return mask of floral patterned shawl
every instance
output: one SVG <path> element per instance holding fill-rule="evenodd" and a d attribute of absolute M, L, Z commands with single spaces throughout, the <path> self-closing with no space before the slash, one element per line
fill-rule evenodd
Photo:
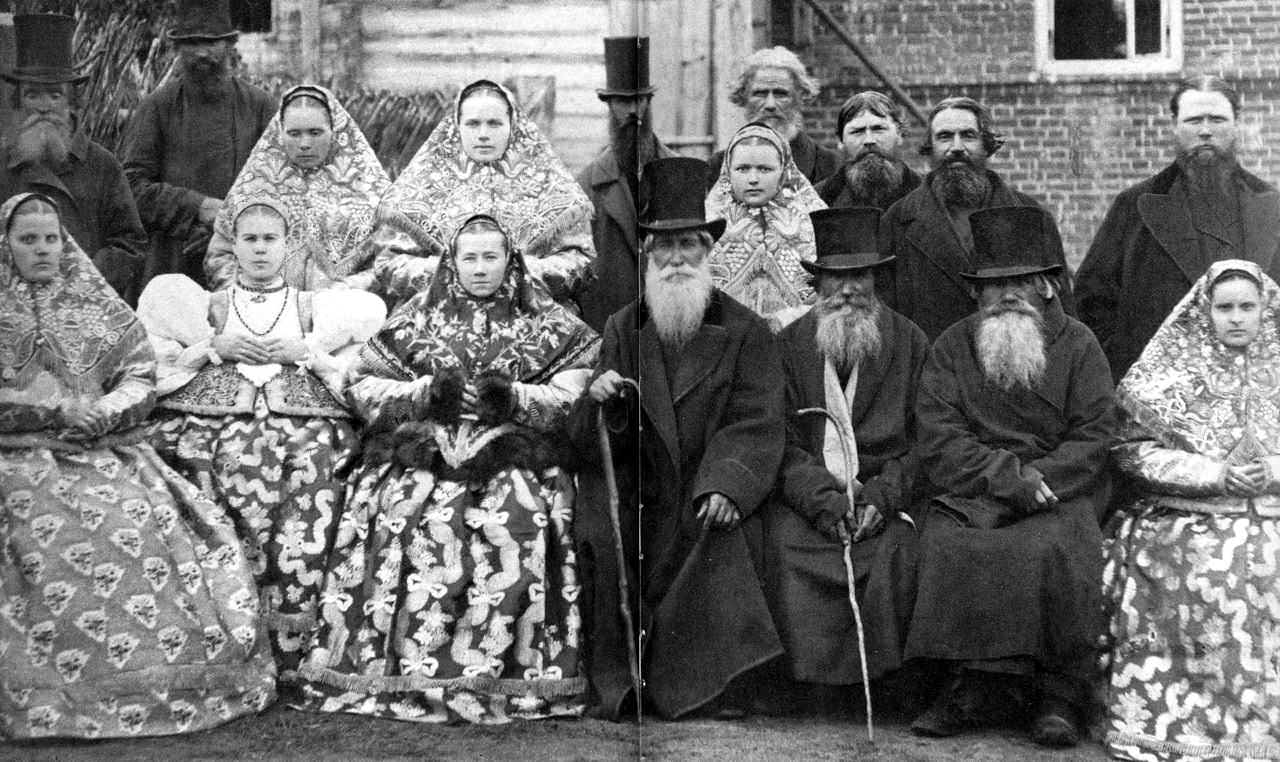
<path fill-rule="evenodd" d="M 726 230 L 711 250 L 710 261 L 716 285 L 760 314 L 769 315 L 785 308 L 793 308 L 812 301 L 813 292 L 807 285 L 801 261 L 813 261 L 817 255 L 809 212 L 827 207 L 795 163 L 788 143 L 766 125 L 752 123 L 738 130 L 729 143 L 718 179 L 706 199 L 707 219 L 726 219 Z M 776 148 L 782 158 L 783 171 L 778 194 L 765 207 L 753 209 L 733 197 L 730 176 L 733 153 L 738 144 L 749 138 L 763 138 Z"/>
<path fill-rule="evenodd" d="M 527 276 L 522 255 L 512 248 L 502 286 L 491 296 L 482 298 L 471 295 L 459 283 L 455 256 L 444 257 L 429 288 L 401 306 L 364 349 L 377 364 L 387 364 L 406 379 L 432 375 L 443 369 L 459 368 L 469 381 L 487 370 L 500 370 L 513 379 L 528 383 L 542 383 L 561 370 L 589 366 L 594 360 L 600 340 L 593 330 L 563 307 L 540 296 Z M 456 252 L 457 232 L 451 236 L 450 251 Z"/>
<path fill-rule="evenodd" d="M 35 285 L 21 278 L 14 267 L 12 251 L 6 235 L 0 235 L 0 386 L 21 389 L 33 384 L 43 372 L 51 372 L 72 393 L 100 395 L 102 379 L 146 336 L 133 312 L 104 279 L 63 226 L 62 233 L 65 242 L 57 276 L 49 284 Z M 43 198 L 56 208 L 56 204 L 39 194 L 21 193 L 0 204 L 0 222 L 5 228 L 19 203 L 34 196 Z M 42 368 L 32 361 L 42 347 L 56 367 Z M 39 394 L 52 394 L 52 389 L 32 389 Z"/>
<path fill-rule="evenodd" d="M 328 89 L 313 85 L 302 85 L 289 89 L 281 99 L 281 108 L 271 120 L 232 185 L 214 224 L 214 236 L 204 265 L 214 290 L 230 283 L 235 269 L 231 246 L 235 216 L 247 205 L 266 202 L 281 209 L 288 223 L 287 256 L 282 272 L 290 286 L 313 290 L 326 284 L 313 280 L 334 281 L 355 272 L 373 252 L 367 246 L 379 200 L 391 182 L 358 125 Z M 288 161 L 284 148 L 282 119 L 285 105 L 302 93 L 325 102 L 332 120 L 332 142 L 328 159 L 316 169 L 302 170 Z M 316 268 L 323 277 L 307 276 Z"/>
<path fill-rule="evenodd" d="M 1175 307 L 1123 379 L 1118 390 L 1119 403 L 1139 428 L 1162 444 L 1239 464 L 1260 456 L 1280 454 L 1280 321 L 1277 314 L 1277 285 L 1253 261 L 1225 260 L 1214 263 Z M 1231 351 L 1216 338 L 1209 315 L 1209 288 L 1227 270 L 1245 271 L 1263 285 L 1263 311 L 1261 332 L 1243 353 Z"/>
<path fill-rule="evenodd" d="M 483 81 L 467 86 L 484 85 L 500 92 L 511 107 L 512 121 L 508 146 L 500 160 L 477 164 L 462 151 L 458 121 L 462 95 L 458 96 L 452 112 L 438 125 L 384 197 L 378 211 L 378 218 L 406 234 L 429 253 L 441 252 L 460 224 L 477 213 L 494 217 L 508 233 L 514 247 L 533 260 L 551 254 L 556 241 L 563 233 L 582 227 L 589 237 L 593 205 L 532 120 L 519 109 L 511 93 L 498 85 Z"/>

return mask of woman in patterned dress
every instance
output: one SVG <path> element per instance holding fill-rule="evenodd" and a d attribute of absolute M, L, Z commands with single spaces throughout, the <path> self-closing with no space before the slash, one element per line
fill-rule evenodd
<path fill-rule="evenodd" d="M 288 90 L 281 99 L 279 111 L 266 128 L 231 187 L 216 220 L 205 262 L 206 275 L 213 291 L 232 284 L 237 271 L 234 251 L 233 214 L 252 202 L 268 201 L 285 213 L 288 227 L 283 275 L 288 285 L 301 290 L 321 290 L 371 265 L 373 217 L 380 198 L 391 182 L 359 127 L 329 90 L 315 85 L 299 85 Z"/>
<path fill-rule="evenodd" d="M 486 214 L 496 218 L 523 256 L 530 275 L 542 283 L 554 299 L 572 307 L 572 299 L 587 281 L 595 254 L 591 228 L 594 206 L 534 123 L 517 105 L 511 92 L 492 82 L 480 79 L 460 90 L 454 109 L 440 123 L 382 199 L 378 209 L 374 245 L 378 252 L 373 284 L 365 286 L 382 294 L 393 307 L 425 289 L 454 230 L 473 214 Z"/>
<path fill-rule="evenodd" d="M 151 426 L 152 441 L 164 459 L 225 508 L 235 522 L 258 581 L 266 621 L 282 681 L 291 682 L 315 623 L 316 600 L 342 501 L 346 471 L 358 456 L 359 440 L 351 414 L 342 401 L 345 364 L 340 349 L 354 349 L 379 328 L 386 314 L 379 298 L 362 291 L 302 291 L 286 284 L 281 272 L 288 232 L 281 209 L 255 202 L 239 210 L 233 221 L 238 271 L 234 283 L 210 294 L 182 275 L 161 275 L 150 282 L 140 298 L 138 314 L 159 356 L 159 412 Z"/>
<path fill-rule="evenodd" d="M 827 208 L 793 160 L 789 144 L 764 123 L 751 123 L 738 130 L 730 141 L 719 176 L 706 201 L 707 219 L 726 219 L 725 231 L 711 250 L 710 261 L 716 286 L 769 320 L 775 332 L 805 312 L 816 298 L 800 262 L 815 260 L 816 254 L 810 211 Z"/>
<path fill-rule="evenodd" d="M 1133 760 L 1280 759 L 1280 323 L 1276 284 L 1252 261 L 1226 260 L 1215 263 L 1175 308 L 1122 381 L 1117 394 L 1130 426 L 1128 441 L 1116 448 L 1120 467 L 1140 485 L 1143 495 L 1126 513 L 1109 550 L 1104 585 L 1111 601 L 1111 664 L 1107 745 L 1114 757 Z"/>
<path fill-rule="evenodd" d="M 23 739 L 51 736 L 89 738 L 183 733 L 219 725 L 234 717 L 259 711 L 274 699 L 275 671 L 260 626 L 252 575 L 228 516 L 166 465 L 145 441 L 140 425 L 154 404 L 155 359 L 142 326 L 64 230 L 53 202 L 39 194 L 21 194 L 0 205 L 5 234 L 0 240 L 0 737 Z"/>
<path fill-rule="evenodd" d="M 600 343 L 593 331 L 558 304 L 534 304 L 522 259 L 494 219 L 479 215 L 463 224 L 429 289 L 403 305 L 363 349 L 351 375 L 350 398 L 369 428 L 362 466 L 353 479 L 322 596 L 320 634 L 301 671 L 307 708 L 427 722 L 503 723 L 516 719 L 578 715 L 585 706 L 587 684 L 578 667 L 582 633 L 572 535 L 574 487 L 551 443 L 571 405 L 584 389 Z"/>

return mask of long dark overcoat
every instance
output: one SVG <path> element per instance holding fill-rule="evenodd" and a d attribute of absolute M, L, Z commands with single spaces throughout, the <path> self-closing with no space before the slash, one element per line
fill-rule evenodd
<path fill-rule="evenodd" d="M 1104 355 L 1090 331 L 1051 302 L 1044 312 L 1047 365 L 1042 381 L 1031 390 L 1021 386 L 1007 392 L 986 381 L 973 345 L 977 315 L 952 326 L 935 342 L 921 380 L 917 408 L 920 465 L 937 495 L 931 502 L 921 539 L 917 597 L 905 657 L 957 660 L 1032 657 L 1051 672 L 1085 678 L 1100 629 L 1101 534 L 1098 521 L 1109 494 L 1105 465 L 1117 431 L 1112 382 Z M 1060 500 L 1058 506 L 1042 511 L 1034 506 L 1038 472 Z"/>
<path fill-rule="evenodd" d="M 971 270 L 971 255 L 962 244 L 948 218 L 946 209 L 931 187 L 932 172 L 920 186 L 889 208 L 881 220 L 881 250 L 896 256 L 893 292 L 889 301 L 895 309 L 918 325 L 933 342 L 950 325 L 974 312 L 976 303 L 970 292 L 970 285 L 959 273 Z M 1060 298 L 1068 314 L 1074 314 L 1074 304 L 1060 235 L 1051 215 L 1046 211 L 1048 238 L 1045 244 L 1053 261 L 1063 264 L 1063 275 L 1058 279 L 1062 287 Z M 1029 206 L 1043 208 L 1035 199 L 1011 188 L 995 173 L 987 170 L 991 188 L 985 208 L 1004 206 Z"/>
<path fill-rule="evenodd" d="M 639 623 L 646 633 L 643 655 L 647 700 L 665 717 L 679 717 L 717 697 L 734 677 L 781 654 L 781 645 L 767 606 L 760 575 L 760 524 L 757 510 L 773 487 L 784 448 L 783 381 L 774 339 L 763 321 L 747 308 L 717 290 L 699 331 L 682 350 L 671 386 L 656 330 L 637 302 L 610 317 L 604 333 L 600 367 L 641 381 L 639 404 L 629 424 L 615 426 L 613 453 L 622 486 L 638 487 L 639 510 L 634 495 L 624 499 L 623 524 L 632 590 L 639 598 Z M 605 709 L 615 715 L 629 688 L 625 645 L 620 624 L 616 571 L 604 505 L 587 489 L 578 511 L 587 553 L 594 561 L 590 675 Z M 699 499 L 715 491 L 730 497 L 746 518 L 737 528 L 704 530 L 695 516 Z M 571 413 L 571 432 L 586 452 L 596 405 L 584 396 Z"/>
<path fill-rule="evenodd" d="M 1175 162 L 1156 175 L 1118 194 L 1081 265 L 1077 280 L 1078 317 L 1093 330 L 1109 360 L 1114 380 L 1122 378 L 1170 311 L 1211 263 L 1203 260 L 1198 236 L 1213 232 L 1198 230 L 1188 207 L 1182 172 Z M 1280 277 L 1280 194 L 1271 185 L 1241 169 L 1236 175 L 1241 217 L 1244 222 L 1244 250 L 1234 256 L 1256 262 L 1273 278 Z"/>
<path fill-rule="evenodd" d="M 818 319 L 812 310 L 780 332 L 779 339 L 787 388 L 788 436 L 778 490 L 764 512 L 767 580 L 771 606 L 786 649 L 793 679 L 838 685 L 861 682 L 855 621 L 847 597 L 847 576 L 834 526 L 847 509 L 847 495 L 823 463 L 824 415 L 796 416 L 798 409 L 827 407 L 824 386 L 824 364 L 814 337 Z M 868 673 L 873 679 L 899 666 L 914 598 L 916 539 L 913 526 L 895 515 L 911 507 L 916 471 L 912 447 L 915 436 L 914 404 L 919 377 L 927 356 L 928 342 L 921 330 L 901 315 L 885 308 L 880 319 L 881 351 L 860 367 L 850 412 L 858 456 L 859 500 L 876 505 L 887 517 L 885 531 L 851 546 L 858 596 L 867 641 Z"/>

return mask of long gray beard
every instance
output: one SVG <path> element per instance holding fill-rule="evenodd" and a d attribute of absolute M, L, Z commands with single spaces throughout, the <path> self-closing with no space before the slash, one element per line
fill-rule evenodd
<path fill-rule="evenodd" d="M 893 197 L 901 185 L 904 173 L 904 164 L 877 152 L 866 152 L 846 165 L 846 177 L 852 196 L 856 199 L 883 209 L 887 200 Z"/>
<path fill-rule="evenodd" d="M 876 357 L 881 349 L 881 336 L 878 323 L 882 308 L 878 299 L 871 299 L 862 304 L 849 304 L 837 297 L 822 300 L 817 307 L 818 320 L 815 341 L 821 354 L 832 362 L 840 374 L 846 374 L 864 361 Z"/>
<path fill-rule="evenodd" d="M 789 112 L 785 112 L 780 118 L 760 116 L 759 112 L 755 112 L 746 120 L 749 122 L 760 121 L 764 122 L 786 141 L 790 142 L 804 127 L 804 119 L 803 114 L 798 108 Z"/>
<path fill-rule="evenodd" d="M 661 340 L 669 348 L 680 348 L 699 330 L 711 297 L 713 282 L 709 264 L 706 260 L 696 268 L 679 268 L 694 275 L 691 279 L 671 281 L 663 277 L 671 269 L 663 270 L 651 266 L 646 269 L 644 299 Z"/>
<path fill-rule="evenodd" d="M 1045 343 L 1042 317 L 1028 304 L 1029 313 L 1021 308 L 1014 310 L 1004 308 L 984 311 L 977 331 L 977 350 L 980 363 L 987 379 L 1003 390 L 1010 391 L 1019 385 L 1029 389 L 1034 388 L 1043 378 L 1046 366 Z"/>
<path fill-rule="evenodd" d="M 979 207 L 983 204 L 990 189 L 990 182 L 984 171 L 971 165 L 943 165 L 937 172 L 934 180 L 936 187 L 944 202 L 950 207 L 971 209 Z"/>
<path fill-rule="evenodd" d="M 19 125 L 12 139 L 13 151 L 20 163 L 41 164 L 55 169 L 63 167 L 68 159 L 71 133 L 69 124 L 51 120 L 46 117 L 32 116 Z"/>

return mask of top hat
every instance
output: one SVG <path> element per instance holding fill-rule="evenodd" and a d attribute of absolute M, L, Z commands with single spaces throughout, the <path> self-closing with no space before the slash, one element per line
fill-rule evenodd
<path fill-rule="evenodd" d="M 801 264 L 810 274 L 850 272 L 889 263 L 896 258 L 892 255 L 881 255 L 878 250 L 878 230 L 881 213 L 876 207 L 863 207 L 822 209 L 810 213 L 817 252 L 817 260 L 812 262 L 801 260 Z"/>
<path fill-rule="evenodd" d="M 167 36 L 171 41 L 196 40 L 214 40 L 234 38 L 239 35 L 231 22 L 229 0 L 177 0 L 176 21 L 173 28 L 168 31 Z"/>
<path fill-rule="evenodd" d="M 58 14 L 22 14 L 13 16 L 13 24 L 16 46 L 16 64 L 13 71 L 0 73 L 0 77 L 12 83 L 29 82 L 53 84 L 83 81 L 88 78 L 87 74 L 78 73 L 72 63 L 75 19 L 70 16 Z"/>
<path fill-rule="evenodd" d="M 1053 223 L 1047 212 L 1035 206 L 1008 206 L 989 208 L 973 212 L 969 218 L 974 247 L 972 272 L 961 272 L 961 276 L 975 281 L 1054 273 L 1062 270 L 1062 264 L 1051 260 L 1048 229 Z"/>
<path fill-rule="evenodd" d="M 656 89 L 650 85 L 649 64 L 649 39 L 645 37 L 604 37 L 606 76 L 606 88 L 596 90 L 601 100 L 610 97 L 633 97 L 652 94 Z"/>
<path fill-rule="evenodd" d="M 709 171 L 706 162 L 692 157 L 674 157 L 653 160 L 644 166 L 643 175 L 648 202 L 638 227 L 646 233 L 695 229 L 707 230 L 717 239 L 723 232 L 727 222 L 722 219 L 707 221 L 705 217 L 706 182 Z"/>

